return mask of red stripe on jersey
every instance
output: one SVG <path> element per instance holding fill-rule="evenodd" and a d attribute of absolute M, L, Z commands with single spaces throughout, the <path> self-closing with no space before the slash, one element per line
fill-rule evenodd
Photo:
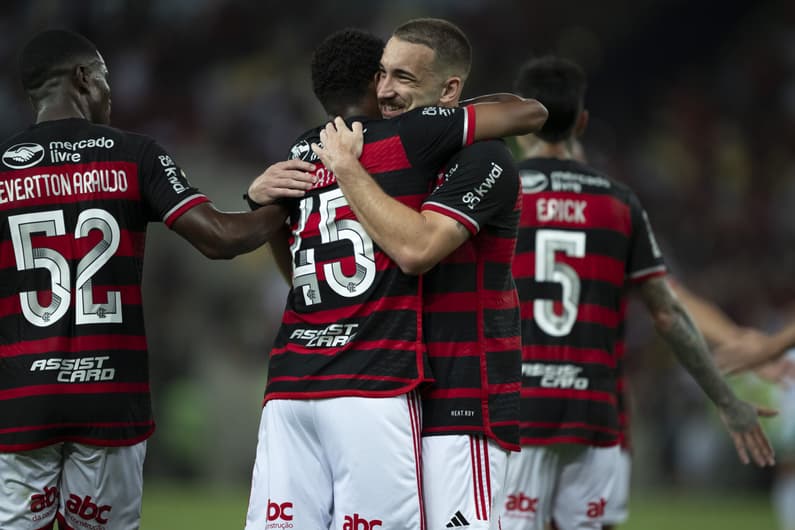
<path fill-rule="evenodd" d="M 607 351 L 599 349 L 578 348 L 570 346 L 556 346 L 528 345 L 523 347 L 523 359 L 525 362 L 554 361 L 599 364 L 611 367 L 615 367 L 616 363 L 615 357 Z"/>
<path fill-rule="evenodd" d="M 67 394 L 96 394 L 119 393 L 149 393 L 149 383 L 63 383 L 65 384 L 36 385 L 4 390 L 0 390 L 0 400 L 4 400 L 35 396 L 45 396 L 49 395 L 53 396 Z"/>
<path fill-rule="evenodd" d="M 422 206 L 422 211 L 431 211 L 452 219 L 456 221 L 466 228 L 472 236 L 477 235 L 479 231 L 479 226 L 473 219 L 458 211 L 441 204 L 433 202 L 425 202 Z"/>
<path fill-rule="evenodd" d="M 520 428 L 528 427 L 549 428 L 558 430 L 561 429 L 580 429 L 607 433 L 616 435 L 620 432 L 614 429 L 580 422 L 566 422 L 562 423 L 550 422 L 527 422 L 519 421 Z"/>
<path fill-rule="evenodd" d="M 603 447 L 610 447 L 618 445 L 618 440 L 612 440 L 603 442 L 576 436 L 554 436 L 546 438 L 541 438 L 521 436 L 521 445 L 537 445 L 542 446 L 556 444 L 573 444 Z"/>
<path fill-rule="evenodd" d="M 474 105 L 467 105 L 465 108 L 466 113 L 466 117 L 464 133 L 464 145 L 471 145 L 475 140 L 476 117 L 476 113 Z"/>
<path fill-rule="evenodd" d="M 143 351 L 147 349 L 145 336 L 123 335 L 95 335 L 93 336 L 67 337 L 54 337 L 45 339 L 19 342 L 11 345 L 0 345 L 0 357 L 12 357 L 12 356 L 54 352 L 61 353 L 68 353 L 98 350 L 128 350 Z"/>
<path fill-rule="evenodd" d="M 481 290 L 481 292 L 458 292 L 442 293 L 441 295 L 433 294 L 425 294 L 424 309 L 426 313 L 445 312 L 460 312 L 476 306 L 481 309 L 492 310 L 507 309 L 515 307 L 518 299 L 513 291 L 489 291 Z"/>
<path fill-rule="evenodd" d="M 370 174 L 382 173 L 395 171 L 412 168 L 401 140 L 399 136 L 393 136 L 382 140 L 364 144 L 360 162 L 367 169 Z"/>
<path fill-rule="evenodd" d="M 569 265 L 581 279 L 603 281 L 610 283 L 618 287 L 623 287 L 625 280 L 624 264 L 620 261 L 611 257 L 592 254 L 588 254 L 583 258 L 572 257 L 558 251 L 555 255 L 555 261 Z M 536 259 L 534 251 L 533 252 L 518 253 L 513 265 L 512 270 L 515 278 L 534 278 L 536 273 L 535 269 Z"/>
<path fill-rule="evenodd" d="M 522 398 L 545 398 L 585 400 L 607 402 L 612 404 L 616 404 L 616 397 L 614 393 L 608 392 L 568 389 L 551 388 L 529 387 L 522 387 L 521 392 Z"/>
<path fill-rule="evenodd" d="M 365 317 L 378 312 L 384 311 L 415 310 L 419 309 L 420 302 L 416 295 L 406 296 L 384 297 L 370 303 L 342 308 L 337 308 L 307 313 L 291 311 L 285 311 L 282 320 L 282 324 L 290 325 L 295 324 L 303 324 L 326 325 L 333 322 L 339 322 L 350 314 L 359 317 Z"/>
<path fill-rule="evenodd" d="M 137 163 L 114 161 L 112 162 L 95 162 L 65 166 L 42 166 L 8 172 L 0 173 L 0 209 L 4 210 L 25 207 L 52 205 L 60 205 L 88 201 L 110 199 L 140 200 Z"/>
<path fill-rule="evenodd" d="M 207 202 L 210 202 L 206 196 L 200 194 L 189 198 L 184 201 L 167 213 L 163 221 L 170 229 L 176 220 L 186 212 L 194 207 Z"/>
<path fill-rule="evenodd" d="M 480 388 L 463 388 L 441 389 L 435 387 L 423 393 L 423 398 L 428 399 L 440 399 L 471 398 L 481 399 L 484 395 L 484 390 Z"/>
<path fill-rule="evenodd" d="M 151 425 L 152 421 L 144 422 L 80 422 L 58 423 L 31 426 L 13 427 L 0 429 L 0 434 L 4 434 L 18 432 L 25 432 L 38 430 L 67 428 L 78 427 L 101 428 L 111 428 L 132 426 L 133 427 Z"/>
<path fill-rule="evenodd" d="M 415 352 L 418 346 L 418 341 L 402 340 L 389 340 L 384 339 L 375 341 L 355 341 L 355 350 L 385 350 Z M 340 346 L 333 346 L 328 348 L 310 347 L 305 346 L 290 342 L 287 346 L 271 349 L 271 356 L 283 354 L 288 352 L 297 354 L 320 355 L 327 355 L 331 356 L 339 354 L 343 351 Z"/>
<path fill-rule="evenodd" d="M 520 223 L 520 227 L 534 226 L 597 229 L 607 229 L 619 232 L 629 238 L 632 232 L 631 212 L 628 205 L 612 195 L 582 194 L 578 193 L 545 191 L 543 195 L 529 194 L 523 195 L 524 201 Z M 587 223 L 577 222 L 577 218 L 568 221 L 556 214 L 553 204 L 560 204 L 564 200 L 580 203 L 587 202 L 582 214 Z"/>
<path fill-rule="evenodd" d="M 322 381 L 345 380 L 357 380 L 378 381 L 395 382 L 412 383 L 418 380 L 415 378 L 405 378 L 389 376 L 384 376 L 361 374 L 335 374 L 331 375 L 319 375 L 297 376 L 279 376 L 270 378 L 269 383 L 278 382 L 289 381 L 293 382 L 298 381 Z"/>

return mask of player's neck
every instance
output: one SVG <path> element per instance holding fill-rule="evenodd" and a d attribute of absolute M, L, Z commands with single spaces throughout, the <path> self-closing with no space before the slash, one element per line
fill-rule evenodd
<path fill-rule="evenodd" d="M 78 118 L 89 119 L 88 109 L 77 99 L 61 94 L 53 94 L 39 101 L 36 107 L 36 123 L 71 118 Z"/>
<path fill-rule="evenodd" d="M 522 159 L 537 158 L 553 158 L 565 160 L 575 159 L 571 143 L 566 141 L 555 143 L 549 143 L 541 140 L 537 140 L 530 143 L 526 143 L 520 144 Z"/>

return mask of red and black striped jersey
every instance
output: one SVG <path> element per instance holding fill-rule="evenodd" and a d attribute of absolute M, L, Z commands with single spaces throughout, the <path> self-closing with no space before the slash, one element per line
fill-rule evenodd
<path fill-rule="evenodd" d="M 646 215 L 634 193 L 628 188 L 575 161 L 538 158 L 519 163 L 524 203 L 513 270 L 521 302 L 522 324 L 522 377 L 521 436 L 523 445 L 574 443 L 597 446 L 616 445 L 619 440 L 619 417 L 617 399 L 619 342 L 622 338 L 625 299 L 629 285 L 666 272 L 663 260 Z"/>
<path fill-rule="evenodd" d="M 298 157 L 316 164 L 317 183 L 291 210 L 289 221 L 292 234 L 290 240 L 293 259 L 293 282 L 280 328 L 271 353 L 265 400 L 277 398 L 303 399 L 342 396 L 390 396 L 407 392 L 430 378 L 422 340 L 421 281 L 419 277 L 406 275 L 370 238 L 356 219 L 336 182 L 336 177 L 319 162 L 309 146 L 318 140 L 319 129 L 315 129 L 300 137 L 291 148 L 291 157 Z M 360 161 L 386 193 L 417 210 L 432 188 L 438 170 L 450 156 L 473 139 L 474 109 L 425 107 L 389 120 L 364 120 L 364 147 Z"/>
<path fill-rule="evenodd" d="M 519 403 L 521 356 L 519 301 L 511 270 L 515 250 L 521 203 L 517 166 L 501 140 L 477 143 L 460 151 L 448 163 L 443 182 L 424 203 L 422 209 L 446 215 L 460 222 L 472 234 L 468 240 L 424 276 L 424 334 L 435 382 L 423 395 L 423 435 L 480 434 L 488 436 L 507 449 L 519 450 Z"/>
<path fill-rule="evenodd" d="M 147 347 L 142 309 L 141 287 L 146 225 L 151 221 L 163 221 L 170 226 L 182 213 L 208 199 L 190 186 L 170 156 L 151 139 L 76 118 L 39 123 L 0 144 L 0 244 L 4 247 L 0 253 L 0 451 L 26 450 L 66 440 L 108 446 L 133 444 L 148 437 L 155 430 L 150 405 Z"/>

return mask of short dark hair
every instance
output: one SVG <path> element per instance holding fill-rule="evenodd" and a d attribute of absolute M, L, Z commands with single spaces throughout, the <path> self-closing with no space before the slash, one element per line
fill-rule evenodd
<path fill-rule="evenodd" d="M 546 107 L 549 113 L 548 118 L 542 129 L 535 134 L 545 141 L 555 143 L 565 140 L 571 135 L 579 115 L 584 108 L 584 100 L 587 83 L 585 74 L 582 68 L 571 60 L 549 55 L 543 57 L 531 59 L 520 68 L 514 84 L 515 91 L 524 98 L 536 98 Z"/>
<path fill-rule="evenodd" d="M 348 28 L 331 34 L 315 49 L 311 63 L 311 73 L 313 90 L 317 98 L 329 115 L 341 115 L 346 106 L 360 104 L 365 96 L 378 71 L 384 47 L 384 41 L 372 34 L 361 30 Z"/>
<path fill-rule="evenodd" d="M 78 65 L 81 61 L 95 59 L 98 51 L 96 46 L 84 36 L 68 30 L 57 29 L 42 31 L 34 36 L 23 48 L 19 57 L 20 78 L 24 89 L 29 92 L 38 88 L 52 78 L 66 73 L 70 67 Z"/>
<path fill-rule="evenodd" d="M 393 36 L 411 43 L 424 45 L 435 51 L 435 59 L 439 66 L 448 72 L 461 76 L 465 81 L 470 71 L 472 59 L 472 47 L 464 32 L 456 25 L 444 19 L 430 18 L 417 18 L 404 23 L 394 30 Z"/>

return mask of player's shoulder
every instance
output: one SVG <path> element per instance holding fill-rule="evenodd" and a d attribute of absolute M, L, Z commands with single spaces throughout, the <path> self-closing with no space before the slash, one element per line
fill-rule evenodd
<path fill-rule="evenodd" d="M 504 140 L 500 139 L 491 139 L 478 141 L 464 147 L 455 155 L 459 157 L 486 158 L 499 159 L 505 161 L 509 160 L 514 163 L 510 150 Z"/>
<path fill-rule="evenodd" d="M 294 140 L 289 149 L 288 158 L 290 160 L 298 159 L 309 162 L 315 162 L 319 159 L 311 149 L 311 143 L 319 143 L 319 135 L 322 128 L 326 125 L 324 124 L 307 130 L 301 134 Z"/>

